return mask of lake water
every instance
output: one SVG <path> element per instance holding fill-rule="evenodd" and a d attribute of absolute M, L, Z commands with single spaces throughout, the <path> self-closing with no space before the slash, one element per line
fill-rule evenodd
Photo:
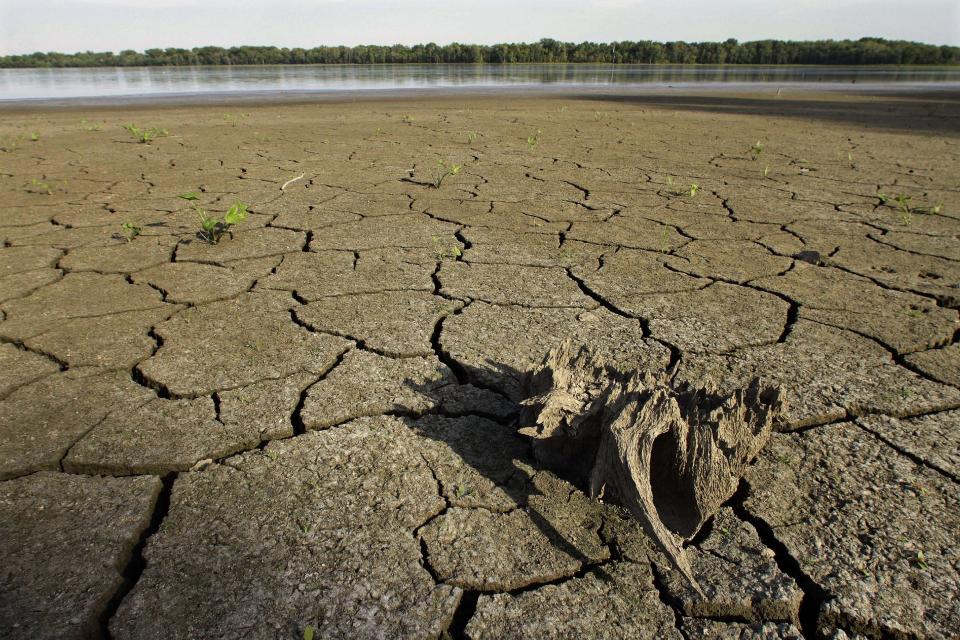
<path fill-rule="evenodd" d="M 746 89 L 761 88 L 856 89 L 861 91 L 960 89 L 960 68 L 884 67 L 617 65 L 595 64 L 415 65 L 298 65 L 33 69 L 0 69 L 0 100 L 58 100 L 82 98 L 156 97 L 238 95 L 256 96 L 294 92 L 325 94 L 336 92 L 462 90 L 530 90 L 539 91 L 690 88 L 703 89 Z"/>

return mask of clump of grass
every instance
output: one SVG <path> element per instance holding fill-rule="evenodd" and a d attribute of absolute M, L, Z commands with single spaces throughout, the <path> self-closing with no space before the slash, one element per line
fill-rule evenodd
<path fill-rule="evenodd" d="M 130 242 L 142 233 L 142 228 L 133 221 L 126 221 L 121 224 L 122 231 L 128 242 Z"/>
<path fill-rule="evenodd" d="M 130 122 L 122 127 L 125 129 L 140 143 L 148 144 L 149 143 L 158 137 L 170 135 L 166 129 L 156 127 L 148 129 L 141 129 Z"/>
<path fill-rule="evenodd" d="M 541 135 L 542 135 L 542 130 L 538 128 L 531 134 L 527 138 L 527 142 L 529 149 L 533 150 L 532 149 L 539 144 Z"/>
<path fill-rule="evenodd" d="M 224 235 L 230 232 L 230 228 L 246 219 L 247 215 L 247 205 L 239 200 L 230 207 L 222 219 L 209 215 L 205 209 L 197 204 L 193 206 L 200 219 L 201 230 L 199 234 L 201 238 L 210 244 L 217 244 Z"/>
<path fill-rule="evenodd" d="M 446 164 L 440 159 L 434 170 L 433 175 L 432 186 L 437 189 L 440 189 L 444 180 L 449 176 L 455 176 L 462 170 L 463 165 L 452 163 Z"/>
<path fill-rule="evenodd" d="M 753 160 L 757 160 L 761 155 L 763 151 L 764 147 L 761 141 L 758 140 L 755 144 L 750 147 L 749 152 Z"/>

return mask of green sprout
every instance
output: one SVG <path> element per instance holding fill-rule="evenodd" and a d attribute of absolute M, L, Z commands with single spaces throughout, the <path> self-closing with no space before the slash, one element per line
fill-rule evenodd
<path fill-rule="evenodd" d="M 39 134 L 36 132 L 31 132 L 29 136 L 29 139 L 34 142 L 38 141 L 40 138 Z"/>
<path fill-rule="evenodd" d="M 477 132 L 471 131 L 466 134 L 466 135 L 468 143 L 472 144 L 477 140 L 478 136 Z"/>
<path fill-rule="evenodd" d="M 443 249 L 439 236 L 432 236 L 432 240 L 434 247 L 434 254 L 437 260 L 441 261 L 447 258 L 451 258 L 456 259 L 460 258 L 463 254 L 462 250 L 458 244 L 454 244 L 448 249 Z"/>
<path fill-rule="evenodd" d="M 764 147 L 761 141 L 758 140 L 749 150 L 750 153 L 753 160 L 757 160 L 763 152 Z"/>
<path fill-rule="evenodd" d="M 457 175 L 463 167 L 462 165 L 451 163 L 448 165 L 441 160 L 439 160 L 433 174 L 433 179 L 432 186 L 437 189 L 441 188 L 443 182 L 446 177 Z"/>
<path fill-rule="evenodd" d="M 527 138 L 527 142 L 528 146 L 531 150 L 540 142 L 540 137 L 542 133 L 542 129 L 537 129 L 534 133 L 530 134 Z"/>
<path fill-rule="evenodd" d="M 602 116 L 601 112 L 599 111 L 595 111 L 594 114 L 594 120 L 597 121 L 601 120 Z"/>
<path fill-rule="evenodd" d="M 382 132 L 383 132 L 381 127 L 377 127 L 374 132 L 374 135 L 378 136 L 382 134 Z"/>
<path fill-rule="evenodd" d="M 458 484 L 455 488 L 454 494 L 456 498 L 460 499 L 469 495 L 472 493 L 472 489 L 462 484 Z"/>
<path fill-rule="evenodd" d="M 852 153 L 848 151 L 847 154 L 847 159 L 849 167 L 850 168 L 852 169 L 856 168 L 852 157 Z"/>
<path fill-rule="evenodd" d="M 928 564 L 927 566 L 925 555 L 923 550 L 918 550 L 916 557 L 916 561 L 919 567 L 924 570 L 928 569 Z"/>
<path fill-rule="evenodd" d="M 691 197 L 695 197 L 699 189 L 699 185 L 696 183 L 691 183 L 689 192 Z"/>
<path fill-rule="evenodd" d="M 246 219 L 247 215 L 247 205 L 239 201 L 233 204 L 227 211 L 222 220 L 208 214 L 206 210 L 198 205 L 193 205 L 195 210 L 199 217 L 201 226 L 200 237 L 210 244 L 217 244 L 223 235 L 230 232 L 230 228 Z"/>
<path fill-rule="evenodd" d="M 412 124 L 414 120 L 414 118 L 408 114 L 404 113 L 406 114 L 402 114 L 401 119 L 402 122 L 408 124 Z"/>
<path fill-rule="evenodd" d="M 314 626 L 307 624 L 303 631 L 303 640 L 314 640 Z"/>
<path fill-rule="evenodd" d="M 124 125 L 123 128 L 130 132 L 138 142 L 147 144 L 158 137 L 168 135 L 168 130 L 156 127 L 148 129 L 140 129 L 131 123 Z"/>
<path fill-rule="evenodd" d="M 770 171 L 770 166 L 766 165 L 763 170 L 763 178 L 768 178 Z"/>
<path fill-rule="evenodd" d="M 199 192 L 186 192 L 177 196 L 177 197 L 188 201 L 194 201 L 199 199 Z"/>
<path fill-rule="evenodd" d="M 142 228 L 132 221 L 126 221 L 121 224 L 121 228 L 128 242 L 130 242 L 142 233 Z"/>
<path fill-rule="evenodd" d="M 32 178 L 30 182 L 30 188 L 27 190 L 36 193 L 44 193 L 48 195 L 52 195 L 52 188 L 51 184 L 36 178 Z"/>

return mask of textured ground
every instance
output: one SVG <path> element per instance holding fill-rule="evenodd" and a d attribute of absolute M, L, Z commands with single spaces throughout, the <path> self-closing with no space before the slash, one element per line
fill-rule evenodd
<path fill-rule="evenodd" d="M 0 636 L 7 638 L 300 638 L 309 624 L 324 638 L 956 638 L 960 632 L 960 136 L 960 111 L 954 98 L 739 97 L 730 99 L 490 99 L 2 112 L 0 118 L 0 325 Z M 626 367 L 671 367 L 679 378 L 736 386 L 758 373 L 783 383 L 790 396 L 789 425 L 770 442 L 734 497 L 687 549 L 706 596 L 698 597 L 654 550 L 634 521 L 533 464 L 515 425 L 520 375 L 570 334 Z M 197 239 L 198 217 L 179 193 L 199 191 L 201 205 L 220 214 L 236 199 L 250 204 L 250 217 L 216 247 Z M 121 126 L 166 127 L 170 135 L 139 145 Z M 438 161 L 464 165 L 438 189 L 428 185 Z M 122 235 L 124 221 L 143 230 L 131 242 Z"/>

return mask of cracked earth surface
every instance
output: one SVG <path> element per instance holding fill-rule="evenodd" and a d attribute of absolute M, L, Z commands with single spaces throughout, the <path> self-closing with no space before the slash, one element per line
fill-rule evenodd
<path fill-rule="evenodd" d="M 0 156 L 0 636 L 8 638 L 300 638 L 309 624 L 324 638 L 954 638 L 960 635 L 960 145 L 956 101 L 810 95 L 759 114 L 721 108 L 681 109 L 630 101 L 477 98 L 247 106 L 40 110 L 3 112 L 0 133 L 37 132 L 39 138 Z M 757 374 L 780 383 L 790 395 L 788 419 L 744 477 L 739 490 L 686 549 L 704 595 L 694 592 L 632 519 L 536 465 L 516 423 L 522 375 L 566 336 L 591 346 L 620 367 L 672 370 L 676 378 L 734 388 Z M 216 246 L 198 239 L 196 213 L 178 194 L 193 191 L 214 214 L 240 199 L 251 214 Z M 817 101 L 840 103 L 847 114 L 883 110 L 900 119 L 826 118 Z M 151 144 L 136 144 L 120 126 L 130 121 L 171 131 Z M 429 186 L 438 161 L 464 165 L 439 188 Z M 910 212 L 876 194 L 910 196 Z M 120 225 L 130 220 L 142 233 L 128 242 Z"/>

